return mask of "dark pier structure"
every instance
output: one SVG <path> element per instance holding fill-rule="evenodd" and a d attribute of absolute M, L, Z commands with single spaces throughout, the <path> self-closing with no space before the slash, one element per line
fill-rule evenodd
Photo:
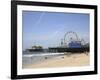
<path fill-rule="evenodd" d="M 64 37 L 61 41 L 61 45 L 57 47 L 48 47 L 47 49 L 43 49 L 42 46 L 32 46 L 32 48 L 31 49 L 27 49 L 28 51 L 33 52 L 45 52 L 56 53 L 60 52 L 58 53 L 63 52 L 67 52 L 76 53 L 89 52 L 90 50 L 90 48 L 89 43 L 85 43 L 83 39 L 81 40 L 79 39 L 77 34 L 75 32 L 69 31 L 71 32 L 67 32 L 64 36 Z"/>
<path fill-rule="evenodd" d="M 76 53 L 89 52 L 89 47 L 76 48 L 64 48 L 56 47 L 54 48 L 49 48 L 49 52 L 67 52 Z"/>
<path fill-rule="evenodd" d="M 81 41 L 78 36 L 75 32 L 70 31 L 68 32 L 64 35 L 64 39 L 62 39 L 61 44 L 61 46 L 57 47 L 49 47 L 49 52 L 68 52 L 75 53 L 88 52 L 90 51 L 89 47 L 89 43 L 85 43 L 83 39 Z"/>

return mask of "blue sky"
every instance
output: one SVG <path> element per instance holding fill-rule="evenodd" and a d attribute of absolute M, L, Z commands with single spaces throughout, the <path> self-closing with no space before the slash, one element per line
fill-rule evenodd
<path fill-rule="evenodd" d="M 89 18 L 89 14 L 75 13 L 69 13 L 53 12 L 44 12 L 40 11 L 42 12 L 36 11 L 38 12 L 34 11 L 23 11 L 22 14 L 22 19 L 23 35 L 23 50 L 27 49 L 25 48 L 29 48 L 33 45 L 39 45 L 44 47 L 45 48 L 55 46 L 59 46 L 60 43 L 62 38 L 63 38 L 65 33 L 69 31 L 73 31 L 76 32 L 80 39 L 82 38 L 83 39 L 87 42 L 89 42 L 89 31 L 90 26 L 89 28 L 90 24 L 89 26 L 90 23 Z"/>

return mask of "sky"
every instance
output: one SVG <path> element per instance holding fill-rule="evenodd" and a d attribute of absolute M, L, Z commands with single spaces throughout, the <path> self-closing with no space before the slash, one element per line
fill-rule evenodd
<path fill-rule="evenodd" d="M 89 14 L 75 13 L 69 13 L 65 12 L 67 13 L 61 12 L 47 12 L 39 11 L 41 12 L 37 11 L 23 11 L 22 14 L 22 25 L 23 42 L 22 40 L 23 44 L 22 43 L 23 47 L 23 51 L 24 50 L 28 48 L 32 48 L 30 47 L 34 45 L 38 45 L 43 46 L 43 48 L 53 47 L 55 46 L 59 46 L 61 42 L 61 39 L 63 39 L 65 34 L 66 33 L 70 31 L 72 31 L 76 33 L 77 33 L 78 36 L 80 40 L 83 39 L 84 39 L 85 42 L 89 42 L 90 25 L 89 25 L 90 20 L 89 20 L 90 15 Z"/>

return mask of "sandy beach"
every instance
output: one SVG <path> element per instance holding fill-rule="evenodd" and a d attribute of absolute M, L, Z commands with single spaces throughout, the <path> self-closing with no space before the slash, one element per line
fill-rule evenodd
<path fill-rule="evenodd" d="M 68 67 L 81 66 L 86 66 L 90 64 L 90 57 L 88 52 L 88 55 L 87 55 L 84 53 L 78 54 L 80 53 L 74 53 L 76 54 L 64 55 L 60 55 L 62 56 L 55 57 L 51 59 L 47 59 L 42 62 L 38 62 L 34 64 L 26 65 L 22 68 L 25 68 L 23 69 L 28 68 L 26 69 L 30 68 L 28 69 L 35 68 L 46 68 L 59 67 Z"/>

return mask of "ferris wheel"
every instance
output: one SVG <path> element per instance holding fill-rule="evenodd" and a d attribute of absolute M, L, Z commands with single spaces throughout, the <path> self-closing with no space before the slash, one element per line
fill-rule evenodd
<path fill-rule="evenodd" d="M 80 41 L 80 40 L 78 36 L 75 32 L 71 31 L 70 31 L 66 33 L 65 32 L 64 39 L 64 46 L 68 46 L 69 43 L 73 41 Z"/>

